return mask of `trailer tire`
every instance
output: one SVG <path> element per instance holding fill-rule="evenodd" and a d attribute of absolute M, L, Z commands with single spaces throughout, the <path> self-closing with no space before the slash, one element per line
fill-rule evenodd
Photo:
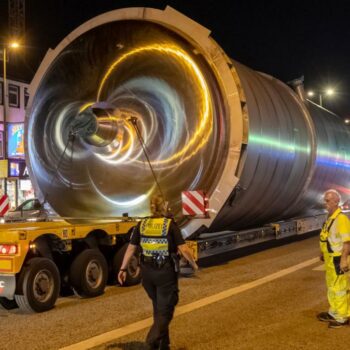
<path fill-rule="evenodd" d="M 72 263 L 70 268 L 69 275 L 70 284 L 78 295 L 82 297 L 95 297 L 104 293 L 108 275 L 108 266 L 105 258 L 99 250 L 95 249 L 86 249 L 77 256 Z"/>
<path fill-rule="evenodd" d="M 18 306 L 15 299 L 11 300 L 6 298 L 7 297 L 0 297 L 0 303 L 1 307 L 7 310 L 11 310 L 17 308 L 18 308 Z"/>
<path fill-rule="evenodd" d="M 43 312 L 53 308 L 58 297 L 60 288 L 60 276 L 58 268 L 52 260 L 40 257 L 30 259 L 20 274 L 19 282 L 23 294 L 16 294 L 15 299 L 19 307 L 22 311 L 31 313 L 34 312 Z"/>
<path fill-rule="evenodd" d="M 139 247 L 133 256 L 132 256 L 126 269 L 126 278 L 123 286 L 130 286 L 134 285 L 139 284 L 141 280 L 140 259 L 140 249 Z M 111 280 L 112 278 L 115 285 L 118 282 L 117 277 L 122 264 L 123 259 L 127 248 L 128 247 L 128 243 L 122 246 L 115 254 L 113 258 L 112 265 L 112 273 Z"/>

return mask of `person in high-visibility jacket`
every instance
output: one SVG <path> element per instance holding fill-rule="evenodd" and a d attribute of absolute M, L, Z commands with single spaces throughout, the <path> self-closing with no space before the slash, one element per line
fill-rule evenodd
<path fill-rule="evenodd" d="M 348 324 L 350 316 L 349 275 L 348 277 L 349 266 L 348 257 L 350 253 L 350 222 L 347 216 L 341 210 L 339 204 L 341 199 L 340 195 L 336 190 L 330 189 L 325 192 L 324 197 L 325 206 L 328 212 L 328 217 L 321 231 L 320 236 L 321 260 L 325 262 L 327 292 L 329 307 L 328 312 L 322 312 L 316 316 L 320 321 L 329 322 L 328 328 L 338 328 Z"/>
<path fill-rule="evenodd" d="M 122 285 L 126 278 L 126 270 L 129 261 L 140 245 L 142 250 L 141 257 L 141 264 L 142 284 L 146 292 L 152 301 L 153 307 L 153 324 L 147 336 L 146 341 L 150 349 L 156 349 L 165 350 L 170 349 L 169 325 L 173 317 L 174 311 L 178 301 L 178 254 L 182 255 L 192 266 L 195 272 L 198 268 L 193 256 L 192 251 L 187 246 L 176 223 L 171 219 L 166 217 L 167 211 L 167 203 L 163 201 L 162 196 L 156 195 L 151 198 L 151 208 L 152 216 L 144 219 L 134 228 L 118 275 L 118 281 Z"/>

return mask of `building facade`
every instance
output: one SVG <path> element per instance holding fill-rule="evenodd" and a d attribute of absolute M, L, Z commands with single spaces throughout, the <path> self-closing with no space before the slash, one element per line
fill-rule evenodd
<path fill-rule="evenodd" d="M 1 164 L 0 175 L 0 192 L 8 195 L 10 203 L 10 208 L 13 209 L 26 200 L 34 197 L 34 193 L 25 162 L 24 139 L 24 126 L 26 109 L 29 98 L 28 88 L 29 84 L 23 82 L 7 79 L 7 93 L 4 89 L 4 81 L 0 77 L 0 160 Z M 6 112 L 4 104 L 6 100 Z"/>

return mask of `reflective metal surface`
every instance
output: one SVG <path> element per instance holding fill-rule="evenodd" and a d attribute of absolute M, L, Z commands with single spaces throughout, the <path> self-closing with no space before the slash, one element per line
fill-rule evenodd
<path fill-rule="evenodd" d="M 233 190 L 227 202 L 213 223 L 211 230 L 237 229 L 289 218 L 295 216 L 315 213 L 315 209 L 322 210 L 322 195 L 328 189 L 333 188 L 338 190 L 346 200 L 350 193 L 349 151 L 350 147 L 350 134 L 342 119 L 328 111 L 308 101 L 304 103 L 289 87 L 272 77 L 255 72 L 235 62 L 234 66 L 239 76 L 246 99 L 249 121 L 248 145 L 242 154 L 243 167 L 239 175 L 239 183 Z"/>
<path fill-rule="evenodd" d="M 276 79 L 253 71 L 236 62 L 234 66 L 239 76 L 246 99 L 249 121 L 249 133 L 247 146 L 242 153 L 242 169 L 238 176 L 240 180 L 232 192 L 227 202 L 213 223 L 211 230 L 237 229 L 289 218 L 295 216 L 315 213 L 315 209 L 322 210 L 322 195 L 329 188 L 337 189 L 343 196 L 344 201 L 350 194 L 350 168 L 349 163 L 350 135 L 341 118 L 309 101 L 304 102 L 288 87 Z"/>
<path fill-rule="evenodd" d="M 316 150 L 317 156 L 313 166 L 313 176 L 307 193 L 305 193 L 305 200 L 310 206 L 312 202 L 317 208 L 317 203 L 320 203 L 322 194 L 326 189 L 333 188 L 339 191 L 344 201 L 350 198 L 350 135 L 349 128 L 344 125 L 343 119 L 309 101 L 307 106 L 314 122 L 317 144 Z"/>
<path fill-rule="evenodd" d="M 27 147 L 31 171 L 42 194 L 60 215 L 71 217 L 98 217 L 121 216 L 126 212 L 131 216 L 149 215 L 149 196 L 156 191 L 156 185 L 135 130 L 130 121 L 130 116 L 137 117 L 137 123 L 147 147 L 148 154 L 160 185 L 175 214 L 181 213 L 181 190 L 202 188 L 209 192 L 214 188 L 225 154 L 225 126 L 223 122 L 222 103 L 213 74 L 202 56 L 195 54 L 193 46 L 176 34 L 156 24 L 138 21 L 119 21 L 102 25 L 87 31 L 65 47 L 47 68 L 35 93 L 28 122 Z M 74 141 L 69 137 L 73 132 L 75 136 Z"/>
<path fill-rule="evenodd" d="M 234 66 L 238 74 L 246 99 L 249 121 L 248 143 L 244 153 L 244 168 L 238 176 L 240 180 L 230 197 L 227 204 L 216 218 L 213 229 L 238 228 L 252 226 L 281 218 L 285 212 L 294 213 L 302 211 L 297 201 L 307 182 L 313 163 L 313 137 L 312 124 L 306 109 L 296 96 L 292 90 L 274 78 L 254 72 L 235 61 Z"/>
<path fill-rule="evenodd" d="M 99 16 L 83 25 L 71 34 L 54 50 L 48 53 L 31 86 L 30 114 L 27 123 L 26 151 L 32 178 L 36 188 L 61 216 L 89 218 L 119 216 L 126 212 L 131 216 L 149 215 L 149 196 L 156 191 L 155 182 L 130 119 L 136 118 L 157 178 L 186 236 L 203 226 L 210 231 L 215 231 L 255 226 L 309 212 L 317 207 L 323 192 L 330 187 L 338 189 L 343 195 L 349 193 L 349 132 L 345 130 L 341 119 L 308 101 L 302 101 L 288 86 L 274 78 L 254 71 L 229 59 L 221 48 L 210 38 L 208 30 L 170 8 L 163 11 L 151 9 L 136 8 L 118 10 Z M 204 190 L 210 199 L 210 218 L 189 220 L 181 218 L 181 191 L 193 189 Z"/>

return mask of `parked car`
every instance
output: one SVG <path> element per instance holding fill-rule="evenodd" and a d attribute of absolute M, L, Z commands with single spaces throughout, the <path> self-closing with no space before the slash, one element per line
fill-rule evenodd
<path fill-rule="evenodd" d="M 48 210 L 42 205 L 38 199 L 34 198 L 35 199 L 30 199 L 25 201 L 16 208 L 10 211 L 4 215 L 4 222 L 8 223 L 11 222 L 37 221 L 47 221 L 49 214 Z"/>

